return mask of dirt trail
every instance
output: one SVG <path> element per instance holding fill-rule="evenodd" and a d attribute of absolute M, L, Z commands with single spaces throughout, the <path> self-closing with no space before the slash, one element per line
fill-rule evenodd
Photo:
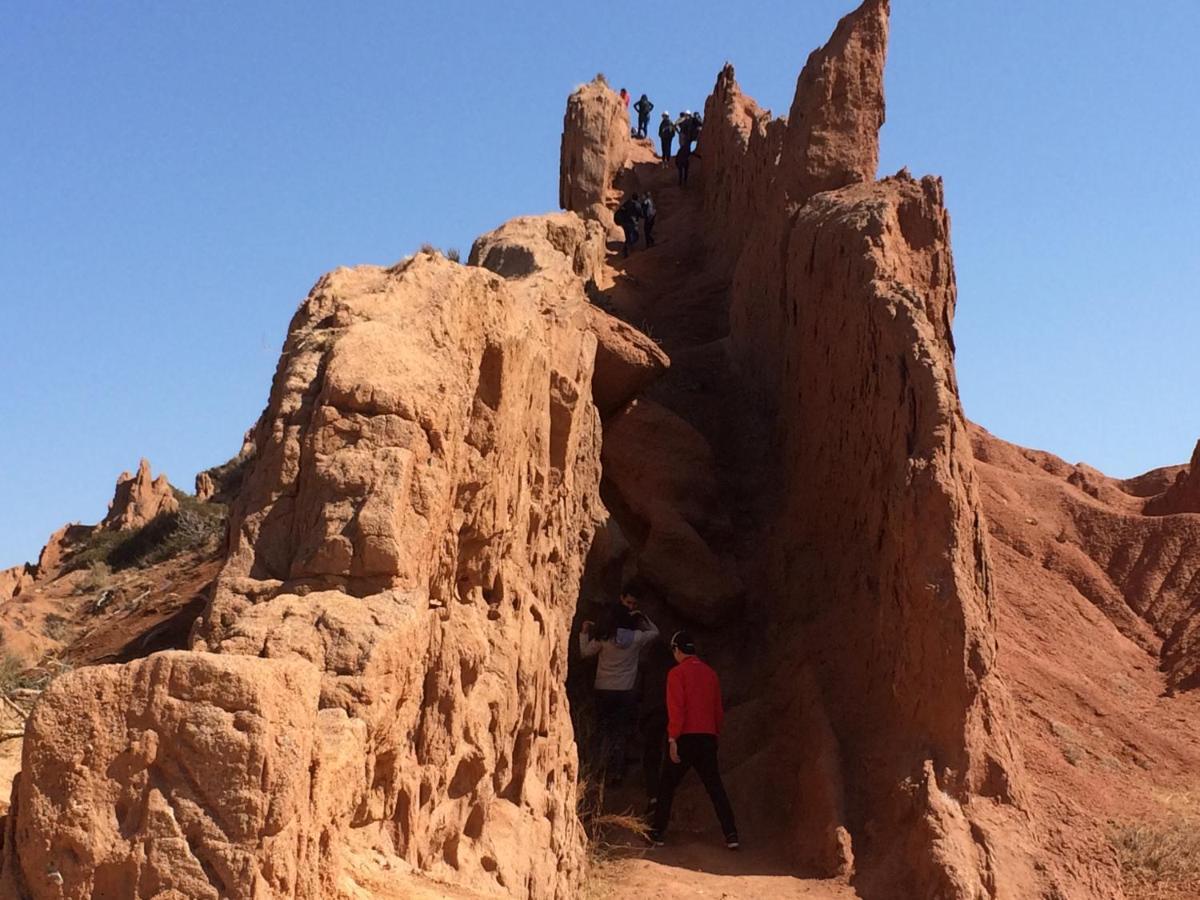
<path fill-rule="evenodd" d="M 606 293 L 612 312 L 651 335 L 672 358 L 670 371 L 647 392 L 649 397 L 693 425 L 711 444 L 717 464 L 721 495 L 735 529 L 728 550 L 734 558 L 747 559 L 741 544 L 753 542 L 753 523 L 762 513 L 751 505 L 766 494 L 753 483 L 767 468 L 756 464 L 757 448 L 766 448 L 766 427 L 731 374 L 726 349 L 728 330 L 728 281 L 708 271 L 702 232 L 701 160 L 693 156 L 690 185 L 679 188 L 675 166 L 664 166 L 644 148 L 635 158 L 636 190 L 650 190 L 657 206 L 656 246 L 646 249 L 644 239 L 627 259 L 616 251 L 609 256 L 613 285 Z M 665 847 L 650 849 L 632 846 L 618 850 L 613 859 L 596 867 L 590 897 L 636 896 L 656 900 L 701 897 L 758 900 L 762 898 L 829 900 L 859 896 L 843 882 L 798 877 L 787 849 L 755 818 L 755 797 L 739 796 L 735 784 L 740 780 L 725 761 L 726 775 L 737 811 L 744 850 L 735 853 L 725 849 L 708 803 L 693 775 L 684 781 Z M 695 627 L 707 658 L 720 670 L 727 700 L 732 705 L 743 699 L 743 688 L 757 681 L 754 649 L 768 627 L 750 605 L 737 620 L 711 632 Z M 606 805 L 610 811 L 626 812 L 641 807 L 640 786 L 610 792 Z"/>

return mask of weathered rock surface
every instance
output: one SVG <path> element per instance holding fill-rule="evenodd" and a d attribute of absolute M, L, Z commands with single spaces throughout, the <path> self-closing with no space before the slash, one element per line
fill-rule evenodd
<path fill-rule="evenodd" d="M 344 860 L 374 858 L 499 893 L 540 898 L 572 897 L 582 866 L 583 836 L 574 814 L 576 760 L 564 694 L 567 631 L 592 530 L 599 517 L 599 418 L 589 398 L 596 342 L 569 298 L 515 292 L 491 273 L 423 254 L 394 268 L 341 269 L 322 278 L 294 318 L 266 411 L 256 429 L 257 458 L 232 510 L 231 545 L 211 606 L 196 632 L 195 651 L 67 675 L 39 708 L 28 771 L 15 792 L 21 838 L 6 842 L 5 878 L 40 879 L 47 897 L 46 866 L 70 867 L 72 898 L 121 877 L 124 896 L 337 896 L 349 876 Z M 110 707 L 131 710 L 127 719 L 105 724 L 94 758 L 100 772 L 68 804 L 64 780 Z M 192 752 L 221 758 L 216 784 Z"/>
<path fill-rule="evenodd" d="M 18 864 L 4 867 L 3 895 L 44 900 L 51 898 L 144 897 L 228 898 L 321 896 L 315 864 L 322 835 L 314 807 L 338 801 L 341 785 L 318 751 L 318 717 L 337 715 L 331 711 L 318 714 L 319 673 L 311 666 L 296 662 L 172 652 L 124 666 L 87 668 L 55 683 L 38 704 L 28 724 L 18 802 L 8 821 L 5 848 L 20 844 Z"/>
<path fill-rule="evenodd" d="M 578 212 L 582 217 L 600 222 L 608 232 L 614 227 L 613 214 L 609 204 L 614 198 L 612 191 L 617 175 L 630 156 L 632 145 L 628 112 L 618 96 L 600 76 L 576 89 L 568 99 L 561 146 L 559 204 L 562 209 Z"/>
<path fill-rule="evenodd" d="M 743 588 L 735 573 L 735 563 L 713 551 L 711 543 L 727 537 L 732 528 L 720 502 L 712 451 L 704 437 L 680 417 L 652 401 L 643 399 L 633 402 L 606 424 L 602 457 L 605 477 L 615 490 L 621 504 L 642 527 L 636 543 L 636 571 L 662 594 L 665 601 L 690 620 L 713 626 L 735 611 Z"/>
<path fill-rule="evenodd" d="M 976 427 L 972 433 L 974 454 L 980 467 L 991 476 L 992 491 L 1011 502 L 991 504 L 987 513 L 991 534 L 1066 582 L 1106 616 L 1121 635 L 1161 661 L 1170 690 L 1187 690 L 1200 685 L 1200 515 L 1183 512 L 1161 516 L 1150 512 L 1187 482 L 1185 471 L 1170 489 L 1145 503 L 1125 490 L 1123 483 L 1083 466 L 1072 466 L 1047 453 L 1015 447 Z"/>
<path fill-rule="evenodd" d="M 591 331 L 598 341 L 592 386 L 595 403 L 604 417 L 617 411 L 664 373 L 671 361 L 655 342 L 630 324 L 614 317 L 589 302 L 588 292 L 580 289 L 581 283 L 593 285 L 607 277 L 603 273 L 605 255 L 604 230 L 598 223 L 569 212 L 554 215 L 516 218 L 477 239 L 471 249 L 470 264 L 484 267 L 513 281 L 512 289 L 531 293 L 570 296 L 576 301 L 567 306 L 577 318 L 578 325 Z"/>
<path fill-rule="evenodd" d="M 112 530 L 125 531 L 142 527 L 157 516 L 177 511 L 179 506 L 166 475 L 162 474 L 152 479 L 149 461 L 142 459 L 134 476 L 124 471 L 118 478 L 114 498 L 100 527 Z"/>
<path fill-rule="evenodd" d="M 521 278 L 539 272 L 560 270 L 566 263 L 573 275 L 585 281 L 599 279 L 603 270 L 606 254 L 604 229 L 599 223 L 569 212 L 537 216 L 524 216 L 509 220 L 498 228 L 476 239 L 469 254 L 469 264 L 485 268 L 507 278 Z"/>

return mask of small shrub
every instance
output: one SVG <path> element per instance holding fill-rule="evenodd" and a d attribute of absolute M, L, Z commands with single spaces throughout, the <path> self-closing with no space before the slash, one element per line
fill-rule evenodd
<path fill-rule="evenodd" d="M 419 251 L 421 253 L 432 256 L 441 255 L 439 250 L 433 244 L 426 242 L 420 246 Z"/>
<path fill-rule="evenodd" d="M 29 676 L 27 667 L 21 657 L 11 652 L 6 651 L 0 657 L 0 693 L 6 694 L 16 689 L 30 687 L 32 682 Z"/>
<path fill-rule="evenodd" d="M 1110 840 L 1116 852 L 1130 897 L 1200 896 L 1200 800 L 1186 794 L 1182 798 L 1175 798 L 1168 804 L 1169 810 L 1162 818 L 1154 820 L 1116 823 L 1111 827 Z"/>
<path fill-rule="evenodd" d="M 188 496 L 176 512 L 158 516 L 141 528 L 129 533 L 128 537 L 112 549 L 106 561 L 116 570 L 136 566 L 149 566 L 191 550 L 199 549 L 220 538 L 225 531 L 225 508 L 218 504 L 204 504 Z"/>
<path fill-rule="evenodd" d="M 91 569 L 98 564 L 108 566 L 108 558 L 115 548 L 124 541 L 128 533 L 108 530 L 97 528 L 87 539 L 85 543 L 69 557 L 65 565 L 67 571 L 82 569 Z"/>
<path fill-rule="evenodd" d="M 445 253 L 446 258 L 451 261 L 457 263 L 461 263 L 461 256 L 459 250 L 456 248 L 449 248 Z"/>
<path fill-rule="evenodd" d="M 93 592 L 105 589 L 109 586 L 112 580 L 112 570 L 106 561 L 98 560 L 91 563 L 85 577 L 79 582 L 78 589 L 84 592 Z"/>
<path fill-rule="evenodd" d="M 45 636 L 53 640 L 61 642 L 65 639 L 69 620 L 58 614 L 54 613 L 50 613 L 45 616 L 43 622 L 42 631 Z"/>

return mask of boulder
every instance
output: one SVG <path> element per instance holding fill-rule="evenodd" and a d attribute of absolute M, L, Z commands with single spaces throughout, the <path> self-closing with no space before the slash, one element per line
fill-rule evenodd
<path fill-rule="evenodd" d="M 211 474 L 206 471 L 197 474 L 194 485 L 196 498 L 202 502 L 210 500 L 216 492 L 216 487 Z"/>
<path fill-rule="evenodd" d="M 100 526 L 108 530 L 126 531 L 140 528 L 159 515 L 175 512 L 180 507 L 167 478 L 163 473 L 152 479 L 150 465 L 146 459 L 142 459 L 135 475 L 124 472 L 118 477 L 115 492 L 107 514 Z"/>
<path fill-rule="evenodd" d="M 480 266 L 506 278 L 522 278 L 541 271 L 553 271 L 565 267 L 573 274 L 584 281 L 600 279 L 605 259 L 605 231 L 596 221 L 584 219 L 572 211 L 555 214 L 518 217 L 476 239 L 470 251 L 469 265 Z"/>
<path fill-rule="evenodd" d="M 321 896 L 316 871 L 310 864 L 323 837 L 312 810 L 311 795 L 336 789 L 324 776 L 318 725 L 319 670 L 303 662 L 169 651 L 125 666 L 102 666 L 78 670 L 54 682 L 43 694 L 27 724 L 16 814 L 8 816 L 5 849 L 19 842 L 20 851 L 4 869 L 0 893 L 32 900 L 178 896 L 203 900 Z"/>

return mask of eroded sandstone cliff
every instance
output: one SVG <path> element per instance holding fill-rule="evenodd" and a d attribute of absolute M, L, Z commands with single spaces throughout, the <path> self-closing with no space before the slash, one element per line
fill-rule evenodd
<path fill-rule="evenodd" d="M 12 896 L 85 898 L 113 889 L 128 897 L 325 897 L 344 891 L 345 861 L 358 852 L 531 898 L 570 897 L 582 862 L 582 836 L 574 811 L 576 761 L 563 690 L 566 630 L 599 505 L 599 420 L 589 395 L 596 342 L 566 298 L 511 291 L 491 272 L 423 254 L 390 269 L 339 270 L 320 280 L 293 320 L 266 411 L 255 432 L 257 458 L 234 506 L 228 557 L 191 652 L 67 675 L 46 692 L 30 725 L 5 848 L 4 882 Z"/>

